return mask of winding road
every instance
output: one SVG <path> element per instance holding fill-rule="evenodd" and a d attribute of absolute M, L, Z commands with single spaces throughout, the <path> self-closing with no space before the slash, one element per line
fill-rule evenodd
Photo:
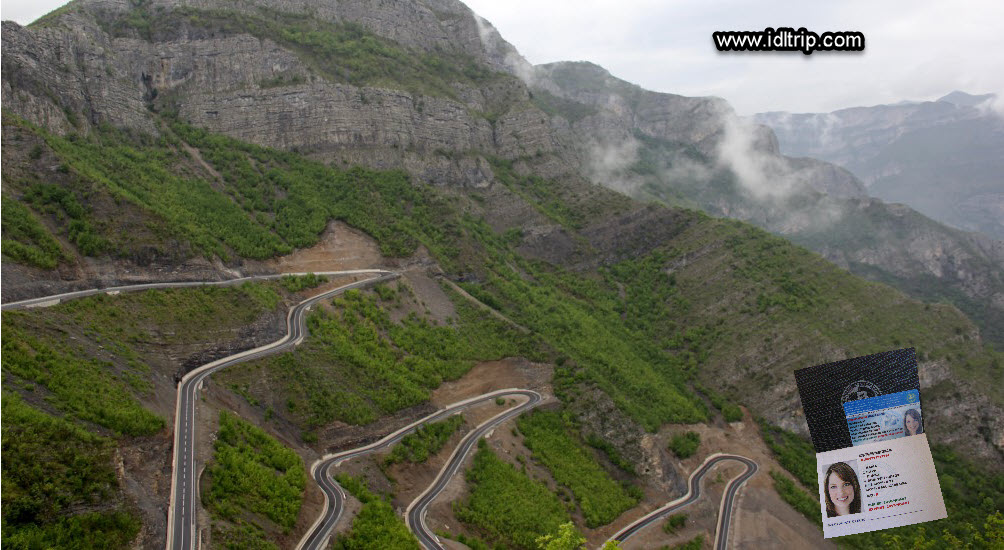
<path fill-rule="evenodd" d="M 199 367 L 186 374 L 179 382 L 176 407 L 173 471 L 166 546 L 167 550 L 193 550 L 197 544 L 196 520 L 198 509 L 196 498 L 197 475 L 194 454 L 196 393 L 205 379 L 215 372 L 228 366 L 288 350 L 302 342 L 306 334 L 306 313 L 317 302 L 355 288 L 362 288 L 398 278 L 398 273 L 375 269 L 315 272 L 314 275 L 335 276 L 364 274 L 375 275 L 367 279 L 338 287 L 307 299 L 294 306 L 287 315 L 287 334 L 279 340 L 266 345 L 229 356 Z M 52 306 L 68 300 L 100 294 L 115 294 L 155 289 L 209 286 L 230 286 L 257 280 L 272 280 L 291 275 L 306 275 L 306 273 L 285 273 L 245 277 L 220 281 L 198 282 L 193 281 L 148 283 L 82 290 L 1 304 L 2 310 L 10 310 Z"/>
<path fill-rule="evenodd" d="M 306 334 L 306 312 L 317 302 L 355 288 L 361 288 L 397 278 L 398 274 L 388 271 L 376 270 L 348 272 L 334 272 L 318 273 L 324 275 L 341 275 L 363 273 L 375 274 L 376 276 L 327 291 L 305 300 L 291 308 L 287 316 L 287 335 L 278 341 L 224 358 L 202 366 L 186 374 L 179 384 L 176 409 L 175 429 L 174 462 L 167 542 L 168 550 L 192 550 L 197 544 L 196 520 L 198 509 L 196 494 L 198 476 L 196 471 L 194 453 L 195 441 L 195 413 L 196 393 L 205 379 L 216 371 L 232 365 L 291 349 L 303 341 Z"/>
<path fill-rule="evenodd" d="M 196 393 L 209 375 L 228 366 L 288 350 L 301 343 L 306 335 L 305 315 L 315 303 L 354 288 L 362 288 L 398 278 L 395 272 L 373 269 L 320 272 L 315 274 L 330 276 L 369 274 L 375 276 L 324 292 L 303 301 L 291 308 L 287 316 L 287 334 L 278 341 L 206 364 L 186 374 L 179 383 L 176 408 L 173 473 L 166 546 L 168 550 L 193 550 L 198 544 L 196 521 L 198 506 L 196 498 L 197 475 L 194 454 Z M 537 392 L 521 389 L 504 389 L 477 396 L 451 405 L 402 428 L 369 445 L 325 456 L 312 464 L 311 473 L 325 495 L 324 511 L 297 546 L 296 550 L 314 550 L 324 547 L 344 508 L 344 492 L 330 476 L 330 469 L 345 461 L 384 449 L 396 443 L 419 426 L 456 414 L 467 408 L 498 397 L 524 396 L 526 401 L 495 416 L 477 427 L 463 438 L 433 482 L 406 510 L 406 523 L 424 547 L 431 550 L 444 550 L 443 546 L 424 522 L 427 509 L 458 471 L 478 440 L 502 423 L 538 405 L 543 398 Z M 737 455 L 715 453 L 690 475 L 688 493 L 621 529 L 608 540 L 623 542 L 643 528 L 696 501 L 701 495 L 701 482 L 705 474 L 719 462 L 733 460 L 743 463 L 747 470 L 729 482 L 721 501 L 714 548 L 718 550 L 726 549 L 735 496 L 743 484 L 758 471 L 758 465 L 750 459 Z M 301 273 L 243 277 L 224 281 L 150 283 L 84 290 L 2 304 L 3 310 L 51 306 L 67 300 L 99 294 L 114 294 L 152 289 L 234 285 L 249 281 L 275 279 L 288 275 L 306 275 Z"/>
<path fill-rule="evenodd" d="M 728 532 L 730 525 L 734 500 L 738 490 L 745 482 L 757 472 L 758 466 L 755 462 L 748 458 L 737 455 L 716 453 L 709 456 L 699 468 L 690 475 L 688 491 L 685 495 L 650 513 L 629 525 L 623 528 L 608 540 L 622 543 L 642 529 L 674 512 L 695 502 L 701 495 L 701 481 L 706 473 L 714 466 L 722 461 L 733 460 L 743 463 L 746 467 L 745 471 L 731 481 L 727 487 L 721 503 L 720 508 L 714 548 L 720 550 L 727 548 Z"/>
<path fill-rule="evenodd" d="M 369 445 L 328 455 L 316 461 L 311 468 L 312 476 L 325 494 L 325 506 L 321 516 L 314 524 L 297 546 L 296 550 L 315 550 L 324 547 L 344 508 L 344 494 L 341 488 L 331 477 L 330 470 L 345 461 L 388 448 L 423 424 L 436 421 L 458 413 L 469 407 L 501 397 L 526 396 L 526 401 L 497 415 L 480 425 L 465 436 L 457 446 L 431 486 L 409 506 L 406 515 L 408 525 L 426 548 L 441 549 L 437 538 L 425 527 L 424 518 L 426 508 L 436 497 L 460 468 L 476 441 L 500 424 L 539 404 L 542 398 L 537 392 L 523 389 L 504 389 L 491 392 L 452 404 L 402 428 Z"/>

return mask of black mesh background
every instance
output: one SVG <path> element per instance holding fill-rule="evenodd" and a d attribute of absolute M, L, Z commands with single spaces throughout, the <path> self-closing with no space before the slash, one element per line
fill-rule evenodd
<path fill-rule="evenodd" d="M 914 347 L 843 360 L 794 371 L 803 409 L 816 453 L 852 446 L 842 402 L 920 388 Z"/>

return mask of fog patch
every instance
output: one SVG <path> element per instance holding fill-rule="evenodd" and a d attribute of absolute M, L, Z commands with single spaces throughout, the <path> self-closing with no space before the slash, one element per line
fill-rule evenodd
<path fill-rule="evenodd" d="M 489 56 L 499 57 L 502 65 L 529 87 L 533 86 L 537 79 L 534 67 L 509 44 L 505 41 L 491 23 L 477 14 L 472 12 L 481 42 Z"/>
<path fill-rule="evenodd" d="M 640 186 L 641 182 L 638 178 L 633 176 L 630 170 L 638 161 L 638 155 L 641 145 L 634 137 L 618 142 L 602 142 L 594 140 L 588 143 L 586 148 L 588 177 L 593 181 L 613 190 L 632 196 Z"/>
<path fill-rule="evenodd" d="M 782 157 L 763 150 L 758 146 L 759 139 L 757 125 L 747 120 L 736 117 L 726 117 L 723 121 L 723 136 L 719 143 L 716 151 L 718 164 L 730 169 L 736 176 L 739 183 L 753 198 L 760 200 L 786 198 L 796 189 L 797 179 L 793 178 L 789 167 Z"/>
<path fill-rule="evenodd" d="M 1004 119 L 1004 97 L 999 93 L 994 93 L 992 97 L 976 106 L 984 115 L 995 115 L 1003 119 Z"/>

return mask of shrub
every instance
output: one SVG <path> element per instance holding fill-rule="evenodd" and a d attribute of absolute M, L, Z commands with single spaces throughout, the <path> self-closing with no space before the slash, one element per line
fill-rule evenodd
<path fill-rule="evenodd" d="M 681 434 L 674 435 L 669 444 L 669 447 L 678 458 L 685 459 L 691 457 L 697 452 L 700 444 L 700 435 L 695 432 L 689 431 Z"/>

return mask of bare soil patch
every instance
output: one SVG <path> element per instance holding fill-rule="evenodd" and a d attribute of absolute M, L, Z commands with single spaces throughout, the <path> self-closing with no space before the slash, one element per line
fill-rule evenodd
<path fill-rule="evenodd" d="M 290 254 L 264 263 L 269 267 L 280 273 L 313 272 L 373 268 L 384 264 L 376 241 L 366 234 L 339 221 L 331 221 L 322 234 L 318 243 L 311 247 L 298 250 Z"/>

